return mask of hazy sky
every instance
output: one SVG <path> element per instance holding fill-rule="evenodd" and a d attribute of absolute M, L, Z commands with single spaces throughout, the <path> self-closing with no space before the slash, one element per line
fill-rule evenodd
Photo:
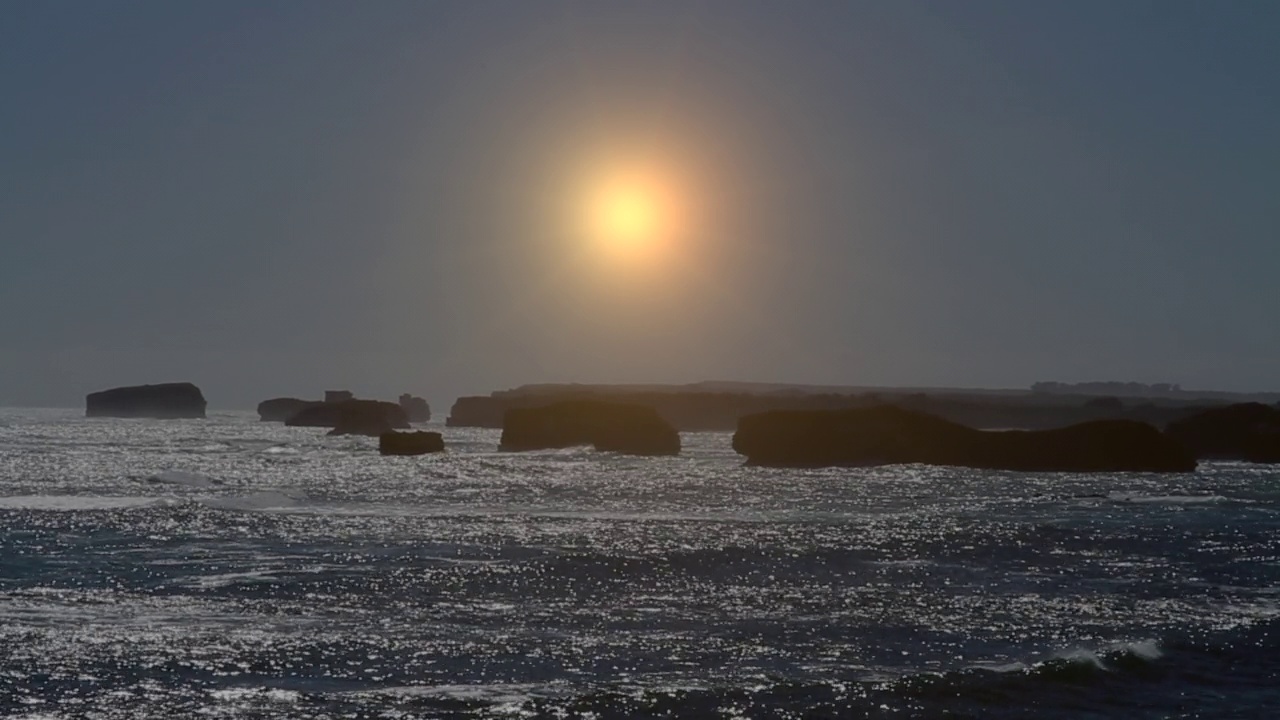
<path fill-rule="evenodd" d="M 191 379 L 217 407 L 251 407 L 258 399 L 345 387 L 372 398 L 413 390 L 442 412 L 454 396 L 540 381 L 669 382 L 721 379 L 830 383 L 1014 387 L 1045 379 L 1170 381 L 1201 388 L 1280 390 L 1280 2 L 644 2 L 162 2 L 6 2 L 0 17 L 0 403 L 77 405 L 85 392 L 121 384 Z M 637 269 L 591 257 L 566 228 L 580 177 L 635 156 L 652 160 L 694 221 L 679 257 Z"/>

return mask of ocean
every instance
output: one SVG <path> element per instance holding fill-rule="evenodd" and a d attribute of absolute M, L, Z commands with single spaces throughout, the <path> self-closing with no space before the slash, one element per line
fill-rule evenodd
<path fill-rule="evenodd" d="M 1280 468 L 1214 462 L 1189 475 L 1028 474 L 917 466 L 796 471 L 744 467 L 727 433 L 686 433 L 679 458 L 634 458 L 581 450 L 500 454 L 497 431 L 443 427 L 448 453 L 414 458 L 380 457 L 373 438 L 327 438 L 322 430 L 261 423 L 251 413 L 215 413 L 203 421 L 85 419 L 79 411 L 0 409 L 0 717 L 40 718 L 1275 718 L 1280 712 Z"/>

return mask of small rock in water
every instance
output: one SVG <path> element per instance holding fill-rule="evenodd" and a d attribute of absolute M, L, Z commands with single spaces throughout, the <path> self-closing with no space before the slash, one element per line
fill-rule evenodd
<path fill-rule="evenodd" d="M 418 455 L 430 453 L 442 452 L 445 448 L 441 433 L 420 431 L 414 432 L 396 432 L 392 431 L 384 433 L 379 436 L 379 450 L 382 455 Z"/>

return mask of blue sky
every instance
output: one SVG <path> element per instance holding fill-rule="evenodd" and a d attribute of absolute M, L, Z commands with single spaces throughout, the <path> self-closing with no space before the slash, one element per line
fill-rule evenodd
<path fill-rule="evenodd" d="M 14 2 L 0 13 L 0 403 L 75 405 L 86 391 L 135 382 L 195 380 L 218 407 L 248 407 L 261 398 L 348 387 L 368 397 L 420 392 L 442 407 L 455 396 L 539 381 L 680 382 L 707 378 L 826 383 L 1014 387 L 1045 379 L 1170 381 L 1201 388 L 1280 390 L 1280 334 L 1274 322 L 1280 261 L 1280 81 L 1280 6 L 1268 2 L 436 3 Z M 618 270 L 581 264 L 550 218 L 564 201 L 560 178 L 599 149 L 661 153 L 705 216 L 696 264 L 632 288 Z"/>

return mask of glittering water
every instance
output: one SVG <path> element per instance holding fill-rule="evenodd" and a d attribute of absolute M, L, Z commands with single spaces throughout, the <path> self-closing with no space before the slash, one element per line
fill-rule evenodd
<path fill-rule="evenodd" d="M 782 471 L 743 467 L 726 434 L 686 434 L 680 458 L 628 458 L 579 450 L 524 454 L 498 454 L 494 431 L 443 428 L 450 452 L 428 458 L 381 458 L 368 438 L 325 438 L 320 430 L 258 423 L 248 414 L 222 414 L 205 421 L 88 420 L 71 411 L 4 410 L 0 412 L 0 716 L 36 718 L 235 717 L 725 717 L 1275 717 L 1280 701 L 1280 470 L 1216 463 L 1193 475 L 1037 475 L 909 466 L 846 470 Z"/>

